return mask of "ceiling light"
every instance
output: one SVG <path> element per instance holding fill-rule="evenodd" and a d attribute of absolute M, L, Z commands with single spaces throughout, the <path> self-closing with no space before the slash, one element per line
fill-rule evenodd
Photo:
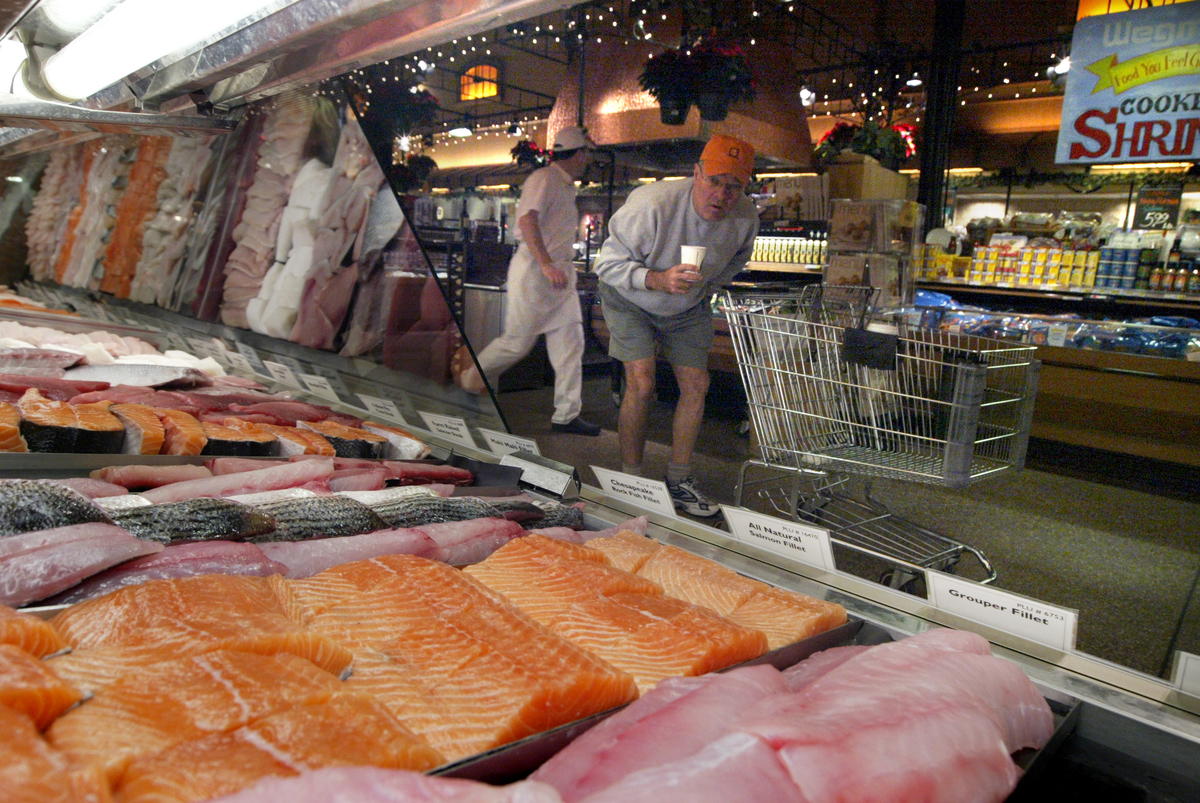
<path fill-rule="evenodd" d="M 1064 75 L 1069 72 L 1071 65 L 1071 60 L 1069 56 L 1065 56 L 1054 68 L 1055 72 L 1060 75 Z"/>
<path fill-rule="evenodd" d="M 447 131 L 450 136 L 460 138 L 466 138 L 472 136 L 474 132 L 473 129 L 468 120 L 465 119 L 456 126 Z"/>
<path fill-rule="evenodd" d="M 906 81 L 906 85 L 913 88 L 921 86 L 923 82 L 919 75 L 915 70 L 911 77 Z"/>
<path fill-rule="evenodd" d="M 799 92 L 799 98 L 803 107 L 809 107 L 814 104 L 816 97 L 816 93 L 807 86 L 802 86 Z"/>
<path fill-rule="evenodd" d="M 512 124 L 508 126 L 507 133 L 514 136 L 520 136 L 524 134 L 524 130 L 522 126 L 518 124 Z"/>
<path fill-rule="evenodd" d="M 71 99 L 82 99 L 167 56 L 184 53 L 214 35 L 223 35 L 239 29 L 296 0 L 270 0 L 247 4 L 246 0 L 212 0 L 184 3 L 155 0 L 124 0 L 47 60 L 43 70 L 43 81 L 59 96 Z"/>

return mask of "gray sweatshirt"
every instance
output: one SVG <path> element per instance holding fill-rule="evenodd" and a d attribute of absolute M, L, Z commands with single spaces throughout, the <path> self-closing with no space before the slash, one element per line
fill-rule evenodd
<path fill-rule="evenodd" d="M 721 221 L 707 222 L 698 215 L 692 202 L 693 178 L 676 181 L 660 181 L 635 189 L 609 222 L 609 234 L 595 260 L 594 269 L 599 279 L 615 288 L 621 295 L 647 311 L 660 316 L 672 316 L 687 311 L 706 300 L 744 268 L 751 254 L 759 223 L 753 202 L 743 195 L 732 212 Z M 645 278 L 650 270 L 664 271 L 681 262 L 680 245 L 704 246 L 708 250 L 700 268 L 704 281 L 697 283 L 689 293 L 681 295 L 646 289 Z"/>

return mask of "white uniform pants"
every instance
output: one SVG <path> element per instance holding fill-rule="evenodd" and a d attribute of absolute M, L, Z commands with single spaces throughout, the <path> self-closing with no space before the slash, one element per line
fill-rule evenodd
<path fill-rule="evenodd" d="M 582 327 L 578 321 L 545 332 L 549 359 L 555 374 L 555 407 L 552 423 L 566 424 L 578 417 L 581 410 L 582 380 L 582 357 L 585 345 Z M 515 334 L 505 333 L 488 344 L 478 356 L 479 366 L 494 389 L 501 375 L 530 352 L 536 342 L 537 334 Z"/>

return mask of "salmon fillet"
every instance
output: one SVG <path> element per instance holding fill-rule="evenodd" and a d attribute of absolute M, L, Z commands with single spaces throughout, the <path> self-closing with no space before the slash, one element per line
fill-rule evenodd
<path fill-rule="evenodd" d="M 466 567 L 463 571 L 499 593 L 538 622 L 545 624 L 575 603 L 588 600 L 595 596 L 626 592 L 661 594 L 663 590 L 653 582 L 610 566 L 601 552 L 536 534 L 511 541 L 481 563 Z"/>
<path fill-rule="evenodd" d="M 125 453 L 130 454 L 156 455 L 160 453 L 164 442 L 165 434 L 163 422 L 153 409 L 141 404 L 113 404 L 110 410 L 124 425 L 126 430 Z"/>
<path fill-rule="evenodd" d="M 593 652 L 634 677 L 642 694 L 666 677 L 702 675 L 757 657 L 768 649 L 767 639 L 762 633 L 742 627 L 706 609 L 661 595 L 617 594 L 610 597 L 596 595 L 592 600 L 574 605 L 549 624 L 551 631 Z"/>
<path fill-rule="evenodd" d="M 421 735 L 449 759 L 461 758 L 628 702 L 637 696 L 633 679 L 597 657 L 552 634 L 473 579 L 444 564 L 410 556 L 390 556 L 336 567 L 302 581 L 275 581 L 275 586 L 287 585 L 285 606 L 317 632 L 325 634 L 355 650 L 355 669 L 345 687 L 377 695 L 410 728 Z"/>
<path fill-rule="evenodd" d="M 76 649 L 138 647 L 165 650 L 167 654 L 199 654 L 220 648 L 271 655 L 284 652 L 298 655 L 337 675 L 348 667 L 351 657 L 348 651 L 324 636 L 308 632 L 292 622 L 264 577 L 211 574 L 168 580 L 157 580 L 117 590 L 111 594 L 81 603 L 59 613 L 52 622 L 66 641 Z"/>
<path fill-rule="evenodd" d="M 364 695 L 342 694 L 329 701 L 292 707 L 235 731 L 184 742 L 161 753 L 133 760 L 117 787 L 123 803 L 188 803 L 235 792 L 267 776 L 298 776 L 302 771 L 332 766 L 369 765 L 388 768 L 424 771 L 444 763 L 443 757 L 407 729 L 378 701 Z"/>
<path fill-rule="evenodd" d="M 166 176 L 165 166 L 173 141 L 171 137 L 141 136 L 138 142 L 137 154 L 129 172 L 127 188 L 117 205 L 114 225 L 104 255 L 104 275 L 100 289 L 121 298 L 128 298 L 133 277 L 142 252 L 144 227 L 154 216 L 158 208 L 157 188 Z"/>
<path fill-rule="evenodd" d="M 160 408 L 152 408 L 162 422 L 164 429 L 164 442 L 160 453 L 170 455 L 200 455 L 207 443 L 207 438 L 200 422 L 193 416 L 182 411 Z"/>
<path fill-rule="evenodd" d="M 296 451 L 287 453 L 306 454 L 312 454 L 332 457 L 336 455 L 336 451 L 326 438 L 316 432 L 292 427 L 269 424 L 258 424 L 259 427 L 275 436 L 282 442 L 286 440 L 296 445 Z M 225 422 L 229 424 L 229 418 Z"/>
<path fill-rule="evenodd" d="M 71 759 L 103 768 L 110 783 L 116 783 L 131 760 L 156 753 L 180 743 L 218 733 L 227 733 L 294 705 L 325 702 L 341 691 L 341 682 L 309 662 L 289 654 L 270 656 L 220 650 L 197 656 L 171 660 L 134 670 L 55 722 L 46 734 L 49 741 Z"/>
<path fill-rule="evenodd" d="M 47 452 L 120 453 L 124 438 L 124 425 L 108 409 L 112 402 L 73 405 L 66 402 L 46 399 L 36 388 L 30 388 L 24 392 L 17 405 L 22 422 L 19 430 L 32 451 Z"/>
<path fill-rule="evenodd" d="M 621 531 L 610 537 L 594 538 L 587 542 L 584 547 L 600 552 L 605 555 L 613 566 L 628 572 L 638 573 L 643 564 L 660 548 L 660 544 L 651 538 L 627 530 Z"/>
<path fill-rule="evenodd" d="M 713 561 L 669 545 L 663 545 L 650 556 L 636 572 L 640 575 L 659 584 L 667 594 L 728 616 L 757 592 L 770 589 L 770 585 L 747 578 Z"/>
<path fill-rule="evenodd" d="M 13 645 L 0 643 L 0 707 L 5 706 L 27 714 L 39 729 L 44 729 L 68 708 L 80 700 L 83 694 L 63 681 L 39 659 Z"/>
<path fill-rule="evenodd" d="M 17 453 L 28 453 L 28 447 L 20 431 L 21 416 L 17 408 L 9 403 L 0 402 L 0 452 Z"/>
<path fill-rule="evenodd" d="M 67 646 L 56 630 L 47 621 L 0 604 L 0 644 L 11 644 L 37 657 L 42 657 L 61 650 Z"/>
<path fill-rule="evenodd" d="M 203 453 L 208 454 L 246 455 L 265 456 L 274 451 L 277 438 L 251 422 L 230 418 L 224 425 L 213 422 L 201 422 L 201 427 L 206 443 Z"/>
<path fill-rule="evenodd" d="M 96 768 L 76 766 L 42 739 L 31 719 L 22 713 L 0 704 L 0 783 L 5 803 L 112 803 L 110 792 L 102 774 Z"/>
<path fill-rule="evenodd" d="M 743 626 L 757 630 L 766 635 L 770 649 L 776 649 L 844 624 L 847 620 L 847 613 L 842 606 L 783 589 L 768 587 L 756 592 L 728 616 L 731 620 Z"/>
<path fill-rule="evenodd" d="M 767 637 L 691 603 L 665 596 L 661 587 L 646 578 L 612 567 L 602 551 L 534 535 L 510 542 L 481 563 L 463 569 L 549 629 L 634 676 L 641 691 L 651 688 L 665 676 L 702 674 L 756 657 L 767 650 Z"/>

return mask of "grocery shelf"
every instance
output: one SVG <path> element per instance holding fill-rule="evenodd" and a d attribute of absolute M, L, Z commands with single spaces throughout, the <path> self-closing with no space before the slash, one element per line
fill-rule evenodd
<path fill-rule="evenodd" d="M 1162 308 L 1200 310 L 1200 295 L 1184 293 L 1110 288 L 1076 288 L 1023 286 L 1012 284 L 985 284 L 963 280 L 935 280 L 923 279 L 916 282 L 918 288 L 950 293 L 957 292 L 985 295 L 1006 296 L 1073 302 L 1109 303 L 1114 306 L 1127 305 Z"/>

